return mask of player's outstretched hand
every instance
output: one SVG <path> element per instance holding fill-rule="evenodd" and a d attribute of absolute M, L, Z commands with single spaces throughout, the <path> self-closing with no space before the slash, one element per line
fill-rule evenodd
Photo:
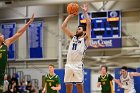
<path fill-rule="evenodd" d="M 83 11 L 83 12 L 87 12 L 88 10 L 88 4 L 86 3 L 82 5 L 81 8 Z"/>
<path fill-rule="evenodd" d="M 28 22 L 28 24 L 32 23 L 34 19 L 34 14 L 32 14 L 32 16 Z"/>

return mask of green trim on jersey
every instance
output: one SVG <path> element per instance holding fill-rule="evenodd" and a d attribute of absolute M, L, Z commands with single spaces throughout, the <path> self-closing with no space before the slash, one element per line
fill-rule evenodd
<path fill-rule="evenodd" d="M 113 76 L 109 74 L 107 74 L 104 76 L 99 75 L 101 76 L 98 78 L 98 82 L 102 83 L 101 84 L 102 89 L 102 93 L 113 93 L 113 86 L 112 88 L 113 83 L 112 85 Z"/>
<path fill-rule="evenodd" d="M 57 90 L 53 90 L 50 88 L 54 86 L 55 88 L 57 84 L 60 84 L 60 80 L 59 76 L 55 74 L 54 76 L 49 76 L 51 75 L 47 74 L 45 76 L 45 82 L 47 85 L 47 92 L 45 93 L 58 93 L 58 91 Z"/>
<path fill-rule="evenodd" d="M 8 55 L 7 47 L 4 43 L 0 49 L 0 87 L 3 86 L 4 80 L 5 70 L 7 63 L 7 53 Z"/>

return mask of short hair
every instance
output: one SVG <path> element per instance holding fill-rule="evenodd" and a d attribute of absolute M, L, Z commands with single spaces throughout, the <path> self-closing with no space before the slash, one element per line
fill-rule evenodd
<path fill-rule="evenodd" d="M 83 31 L 86 31 L 86 25 L 82 24 L 81 23 L 78 27 L 78 28 L 81 27 L 83 28 Z"/>
<path fill-rule="evenodd" d="M 122 66 L 121 69 L 127 70 L 129 69 L 125 66 Z"/>
<path fill-rule="evenodd" d="M 108 67 L 106 65 L 102 65 L 101 68 L 102 70 L 103 66 L 106 70 L 106 73 L 108 71 Z"/>
<path fill-rule="evenodd" d="M 52 66 L 54 68 L 56 67 L 52 64 L 48 64 L 50 65 L 47 67 Z"/>

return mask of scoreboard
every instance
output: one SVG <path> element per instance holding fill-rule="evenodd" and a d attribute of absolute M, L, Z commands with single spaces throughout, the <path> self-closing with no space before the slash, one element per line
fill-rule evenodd
<path fill-rule="evenodd" d="M 122 46 L 121 41 L 122 43 L 121 34 L 121 12 L 117 10 L 115 11 L 111 11 L 95 12 L 89 12 L 88 14 L 91 19 L 91 36 L 92 40 L 91 41 L 91 46 L 92 44 L 96 45 L 98 44 L 102 44 L 106 47 L 103 48 L 119 48 Z M 81 12 L 79 15 L 79 24 L 84 25 L 85 25 L 86 21 L 83 14 Z"/>

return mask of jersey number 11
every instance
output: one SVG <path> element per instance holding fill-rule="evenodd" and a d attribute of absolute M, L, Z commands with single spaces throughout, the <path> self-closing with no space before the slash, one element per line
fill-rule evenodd
<path fill-rule="evenodd" d="M 77 44 L 73 43 L 72 50 L 76 50 L 77 46 Z"/>

